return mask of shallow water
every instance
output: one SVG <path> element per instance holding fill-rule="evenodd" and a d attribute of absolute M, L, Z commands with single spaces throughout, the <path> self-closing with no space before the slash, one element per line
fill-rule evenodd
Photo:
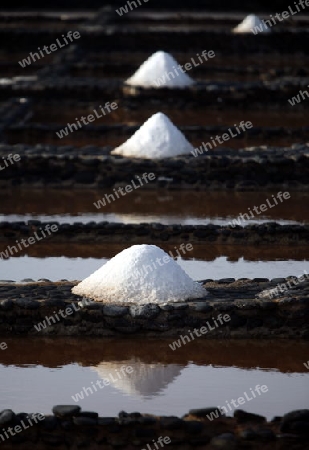
<path fill-rule="evenodd" d="M 123 409 L 128 412 L 136 411 L 168 415 L 183 415 L 191 408 L 210 406 L 223 406 L 246 393 L 249 400 L 241 408 L 247 411 L 265 415 L 268 419 L 294 409 L 306 408 L 309 400 L 309 376 L 304 364 L 308 360 L 309 343 L 258 341 L 203 341 L 197 339 L 174 351 L 169 346 L 173 340 L 163 340 L 109 339 L 57 339 L 43 338 L 7 339 L 8 349 L 0 353 L 0 380 L 1 408 L 11 408 L 16 411 L 40 411 L 47 414 L 55 404 L 75 404 L 73 396 L 92 386 L 92 392 L 88 389 L 83 399 L 76 402 L 85 410 L 94 410 L 105 416 L 113 416 Z M 250 388 L 254 389 L 257 384 L 267 386 L 268 391 L 255 398 L 251 395 Z M 93 384 L 102 379 L 110 380 L 110 385 L 94 391 Z M 122 366 L 134 368 L 131 374 L 121 373 Z"/>
<path fill-rule="evenodd" d="M 237 261 L 230 261 L 225 257 L 219 257 L 212 261 L 176 259 L 180 266 L 187 272 L 189 276 L 195 280 L 227 278 L 254 278 L 258 277 L 271 278 L 285 277 L 293 275 L 300 276 L 305 272 L 309 273 L 309 261 L 303 261 L 288 260 L 282 261 L 247 261 L 241 258 Z M 29 278 L 36 280 L 43 278 L 47 278 L 54 282 L 62 279 L 75 280 L 79 280 L 84 279 L 108 261 L 108 259 L 55 257 L 39 258 L 24 256 L 17 258 L 11 258 L 7 260 L 0 260 L 0 279 L 19 281 Z"/>
<path fill-rule="evenodd" d="M 106 195 L 112 194 L 113 190 L 91 190 L 87 191 L 73 190 L 60 190 L 45 189 L 33 190 L 16 188 L 0 192 L 0 220 L 27 220 L 34 218 L 41 220 L 56 220 L 62 223 L 77 221 L 85 223 L 94 220 L 98 222 L 104 220 L 127 223 L 152 222 L 186 224 L 200 224 L 213 223 L 224 224 L 253 208 L 262 204 L 268 199 L 272 202 L 272 195 L 276 195 L 275 191 L 261 192 L 190 192 L 161 190 L 156 192 L 141 190 L 134 191 L 128 196 L 122 197 L 98 210 L 93 204 Z M 309 195 L 301 192 L 291 192 L 291 198 L 266 211 L 263 215 L 258 215 L 246 223 L 253 223 L 267 221 L 276 221 L 280 223 L 309 223 L 309 209 L 303 207 L 308 203 Z"/>

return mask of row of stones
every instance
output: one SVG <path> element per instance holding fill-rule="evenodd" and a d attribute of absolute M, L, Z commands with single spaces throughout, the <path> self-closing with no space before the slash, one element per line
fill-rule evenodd
<path fill-rule="evenodd" d="M 179 335 L 179 330 L 185 327 L 196 327 L 209 336 L 236 336 L 234 332 L 238 330 L 239 337 L 254 333 L 266 335 L 281 335 L 307 338 L 309 330 L 307 326 L 308 316 L 309 282 L 307 278 L 283 294 L 281 298 L 272 299 L 254 297 L 254 294 L 271 285 L 274 286 L 276 281 L 251 283 L 251 298 L 247 297 L 250 285 L 246 284 L 241 288 L 228 288 L 234 283 L 226 284 L 227 289 L 220 288 L 220 284 L 208 281 L 204 284 L 209 293 L 207 299 L 159 305 L 152 304 L 138 305 L 105 305 L 99 302 L 92 302 L 86 299 L 77 299 L 71 293 L 72 283 L 65 283 L 61 285 L 43 284 L 14 285 L 10 283 L 0 285 L 0 329 L 3 334 L 37 333 L 42 331 L 34 326 L 45 321 L 44 334 L 68 334 L 77 335 L 83 332 L 89 335 L 111 335 L 113 331 L 126 334 L 152 332 L 167 332 L 171 335 Z M 222 280 L 223 285 L 228 280 Z M 247 298 L 243 298 L 246 292 Z"/>
<path fill-rule="evenodd" d="M 5 99 L 18 96 L 25 97 L 43 98 L 52 94 L 58 97 L 67 98 L 77 95 L 81 98 L 81 94 L 87 92 L 87 98 L 94 100 L 103 95 L 109 98 L 121 97 L 123 95 L 128 96 L 152 98 L 157 97 L 162 100 L 167 94 L 169 98 L 176 98 L 175 90 L 167 89 L 163 89 L 158 95 L 158 90 L 134 87 L 126 87 L 123 82 L 116 79 L 111 79 L 108 83 L 104 80 L 98 80 L 97 78 L 85 77 L 73 78 L 64 76 L 53 78 L 45 77 L 37 80 L 13 78 L 6 84 L 0 85 L 0 96 Z M 200 104 L 205 101 L 212 103 L 217 104 L 218 100 L 218 95 L 224 95 L 226 104 L 236 106 L 241 102 L 245 105 L 249 89 L 250 93 L 250 102 L 264 103 L 266 105 L 286 104 L 288 98 L 298 94 L 300 89 L 308 85 L 309 79 L 304 76 L 301 83 L 292 77 L 289 83 L 285 80 L 278 79 L 274 82 L 269 80 L 247 83 L 236 82 L 220 83 L 213 81 L 197 83 L 194 87 L 190 87 L 177 93 L 177 100 L 182 99 Z M 61 70 L 55 67 L 54 74 L 56 69 Z M 302 109 L 305 105 L 300 106 Z"/>
<path fill-rule="evenodd" d="M 5 156 L 9 154 L 18 154 L 22 157 L 32 157 L 36 156 L 47 157 L 67 157 L 67 159 L 82 158 L 86 156 L 89 158 L 84 158 L 84 164 L 91 166 L 99 162 L 110 163 L 124 167 L 133 164 L 140 165 L 145 169 L 151 170 L 156 166 L 164 166 L 170 169 L 183 169 L 189 164 L 195 165 L 199 167 L 201 159 L 209 160 L 210 156 L 205 153 L 200 155 L 198 159 L 190 155 L 180 156 L 163 160 L 149 160 L 134 158 L 135 159 L 126 158 L 116 155 L 110 155 L 110 147 L 98 147 L 90 145 L 78 148 L 71 145 L 59 145 L 38 144 L 34 145 L 22 144 L 18 144 L 12 145 L 4 143 L 0 143 L 0 155 Z M 302 160 L 305 156 L 309 157 L 309 144 L 294 144 L 289 147 L 274 147 L 270 146 L 252 147 L 237 149 L 225 147 L 217 147 L 211 152 L 211 158 L 227 158 L 232 161 L 240 159 L 242 160 L 249 159 L 259 162 L 283 162 L 284 159 L 288 162 Z M 219 127 L 202 127 L 205 129 L 215 128 L 219 133 Z M 259 133 L 266 128 L 255 128 Z M 131 127 L 132 131 L 136 131 L 137 127 Z M 10 112 L 8 107 L 4 110 Z M 265 129 L 271 131 L 274 129 Z M 88 157 L 93 157 L 93 160 Z"/>
<path fill-rule="evenodd" d="M 267 442 L 276 446 L 276 440 L 282 444 L 289 441 L 289 448 L 300 448 L 299 444 L 308 438 L 309 410 L 299 410 L 293 411 L 281 417 L 274 417 L 270 423 L 262 416 L 240 410 L 235 410 L 233 418 L 227 417 L 221 412 L 219 418 L 212 421 L 206 418 L 220 411 L 216 408 L 193 409 L 181 418 L 174 416 L 156 416 L 137 412 L 133 413 L 120 412 L 118 417 L 99 417 L 98 413 L 90 411 L 82 412 L 78 405 L 57 405 L 52 408 L 53 415 L 14 413 L 10 408 L 0 412 L 0 437 L 2 437 L 2 448 L 6 450 L 17 444 L 38 445 L 47 445 L 55 447 L 76 448 L 94 448 L 98 445 L 104 450 L 122 447 L 139 448 L 148 444 L 148 448 L 159 439 L 173 449 L 186 448 L 190 449 L 210 444 L 216 448 L 229 449 L 244 445 L 248 450 L 263 448 Z"/>
<path fill-rule="evenodd" d="M 8 256 L 18 252 L 16 239 L 31 239 L 36 233 L 56 242 L 70 241 L 77 242 L 89 241 L 90 237 L 96 242 L 123 242 L 124 235 L 129 243 L 139 242 L 141 238 L 148 238 L 148 243 L 169 242 L 189 242 L 193 244 L 201 242 L 215 242 L 225 244 L 269 244 L 273 245 L 279 243 L 286 245 L 308 245 L 309 239 L 309 225 L 282 225 L 275 222 L 247 225 L 243 227 L 239 225 L 229 225 L 225 226 L 209 224 L 205 225 L 165 225 L 158 223 L 126 224 L 103 222 L 75 223 L 71 224 L 67 223 L 61 224 L 57 222 L 42 222 L 38 220 L 30 220 L 26 223 L 22 221 L 16 222 L 0 222 L 1 237 L 0 242 L 11 244 Z M 53 233 L 47 233 L 46 229 L 51 229 Z M 30 246 L 25 243 L 23 248 Z M 44 229 L 46 233 L 43 235 Z"/>

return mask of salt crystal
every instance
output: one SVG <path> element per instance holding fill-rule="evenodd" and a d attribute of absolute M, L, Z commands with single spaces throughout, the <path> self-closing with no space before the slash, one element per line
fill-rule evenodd
<path fill-rule="evenodd" d="M 243 33 L 254 32 L 251 30 L 256 30 L 257 32 L 256 34 L 261 32 L 262 33 L 268 33 L 271 31 L 263 21 L 257 16 L 252 14 L 253 15 L 248 15 L 238 26 L 233 29 L 233 32 L 238 33 Z"/>
<path fill-rule="evenodd" d="M 139 86 L 157 88 L 163 87 L 174 88 L 180 88 L 190 86 L 194 84 L 194 80 L 181 70 L 177 61 L 169 54 L 162 51 L 158 51 L 149 57 L 139 68 L 125 83 L 132 86 Z"/>
<path fill-rule="evenodd" d="M 72 293 L 82 296 L 101 302 L 108 303 L 129 303 L 140 304 L 155 303 L 160 304 L 170 302 L 183 301 L 190 298 L 202 298 L 207 295 L 207 291 L 198 283 L 192 280 L 180 266 L 173 259 L 156 245 L 135 245 L 119 253 L 99 269 L 72 289 Z"/>
<path fill-rule="evenodd" d="M 152 116 L 136 131 L 134 135 L 123 144 L 115 149 L 110 153 L 130 157 L 153 159 L 159 159 L 189 154 L 194 150 L 193 146 L 189 143 L 183 134 L 174 125 L 167 116 L 162 113 L 157 113 Z"/>

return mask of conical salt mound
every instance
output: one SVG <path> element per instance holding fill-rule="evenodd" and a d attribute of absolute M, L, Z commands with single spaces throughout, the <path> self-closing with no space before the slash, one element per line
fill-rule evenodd
<path fill-rule="evenodd" d="M 193 146 L 189 143 L 185 137 L 174 125 L 167 116 L 162 113 L 157 113 L 152 116 L 136 131 L 134 135 L 123 144 L 112 151 L 111 153 L 128 157 L 144 158 L 149 159 L 159 159 L 189 154 L 194 150 Z"/>
<path fill-rule="evenodd" d="M 233 32 L 238 33 L 252 33 L 254 29 L 257 32 L 253 34 L 264 33 L 268 33 L 271 31 L 263 21 L 257 16 L 252 14 L 253 15 L 248 15 L 238 26 L 233 29 Z"/>
<path fill-rule="evenodd" d="M 177 61 L 169 54 L 162 51 L 158 51 L 149 57 L 132 76 L 125 83 L 132 86 L 137 86 L 158 88 L 163 87 L 174 88 L 178 88 L 190 86 L 194 84 L 194 80 L 181 70 Z"/>
<path fill-rule="evenodd" d="M 190 298 L 201 298 L 207 296 L 207 291 L 198 283 L 192 280 L 175 261 L 160 248 L 153 245 L 134 245 L 118 254 L 99 269 L 72 289 L 73 293 L 79 295 L 101 302 L 108 303 L 136 303 L 134 304 L 161 303 L 183 301 Z"/>

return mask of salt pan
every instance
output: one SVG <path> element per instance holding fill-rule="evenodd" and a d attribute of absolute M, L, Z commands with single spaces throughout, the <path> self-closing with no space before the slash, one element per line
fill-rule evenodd
<path fill-rule="evenodd" d="M 128 157 L 132 157 L 150 159 L 159 159 L 189 154 L 194 150 L 193 146 L 189 143 L 185 137 L 174 125 L 167 116 L 162 113 L 156 113 L 147 120 L 136 133 L 123 144 L 112 151 L 111 153 Z"/>
<path fill-rule="evenodd" d="M 132 86 L 139 86 L 157 88 L 163 87 L 174 88 L 180 88 L 193 85 L 195 83 L 194 80 L 181 70 L 177 61 L 169 54 L 162 51 L 158 51 L 149 57 L 129 79 L 125 83 Z"/>
<path fill-rule="evenodd" d="M 79 295 L 101 302 L 108 303 L 135 303 L 133 304 L 161 303 L 183 301 L 190 298 L 201 298 L 207 296 L 207 291 L 198 283 L 192 280 L 176 262 L 160 248 L 154 245 L 134 245 L 118 254 L 99 269 L 72 289 L 73 293 Z"/>
<path fill-rule="evenodd" d="M 238 33 L 247 33 L 251 32 L 252 34 L 252 30 L 256 29 L 257 33 L 268 33 L 271 31 L 263 21 L 257 16 L 252 14 L 253 15 L 248 15 L 238 26 L 233 29 L 233 32 Z M 255 28 L 258 27 L 258 29 Z"/>

